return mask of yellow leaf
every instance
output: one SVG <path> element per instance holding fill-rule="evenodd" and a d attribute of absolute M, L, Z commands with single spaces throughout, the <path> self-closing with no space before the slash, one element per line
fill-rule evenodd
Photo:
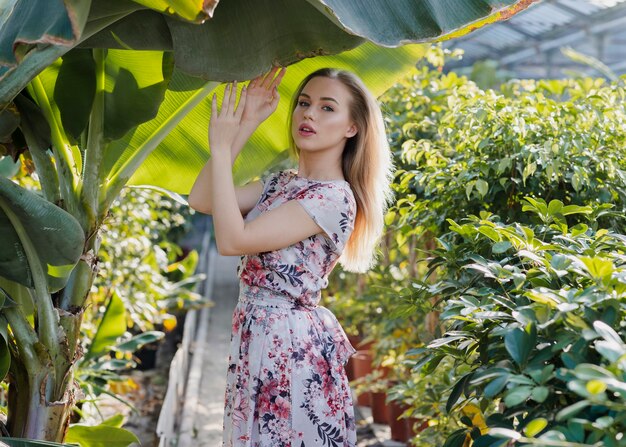
<path fill-rule="evenodd" d="M 548 425 L 548 421 L 544 418 L 538 418 L 533 420 L 525 427 L 524 431 L 525 435 L 531 438 L 538 434 Z"/>
<path fill-rule="evenodd" d="M 115 394 L 122 395 L 127 394 L 139 388 L 138 384 L 130 378 L 123 381 L 111 381 L 108 383 L 111 391 Z"/>
<path fill-rule="evenodd" d="M 164 331 L 169 332 L 176 328 L 177 324 L 177 320 L 175 316 L 170 315 L 170 316 L 164 319 L 162 323 L 163 323 Z"/>
<path fill-rule="evenodd" d="M 607 386 L 604 382 L 597 380 L 589 380 L 591 381 L 587 382 L 586 387 L 587 391 L 592 394 L 598 394 L 602 393 L 606 390 Z"/>

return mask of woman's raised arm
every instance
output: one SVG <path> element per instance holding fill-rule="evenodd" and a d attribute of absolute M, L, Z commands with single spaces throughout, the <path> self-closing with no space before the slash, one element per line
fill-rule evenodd
<path fill-rule="evenodd" d="M 197 211 L 207 214 L 212 214 L 211 191 L 212 179 L 211 181 L 212 160 L 212 156 L 202 169 L 195 181 L 188 198 L 188 202 L 191 207 Z M 263 184 L 259 181 L 255 181 L 244 186 L 235 188 L 237 200 L 242 216 L 246 215 L 256 203 L 262 194 Z M 241 130 L 231 148 L 231 161 L 230 165 L 231 169 L 236 159 L 244 145 L 257 127 L 253 122 L 242 123 Z"/>
<path fill-rule="evenodd" d="M 276 67 L 264 75 L 260 75 L 249 82 L 247 90 L 246 99 L 242 113 L 239 131 L 231 147 L 231 170 L 238 155 L 247 141 L 259 125 L 273 113 L 277 104 L 267 101 L 267 92 L 278 94 L 276 90 L 285 73 L 285 68 L 281 69 L 278 75 L 274 78 L 280 67 Z M 212 156 L 202 169 L 195 182 L 188 198 L 189 205 L 196 210 L 211 215 L 213 211 L 211 196 Z M 257 202 L 262 193 L 263 187 L 261 182 L 257 181 L 235 189 L 236 199 L 242 216 L 246 215 Z"/>

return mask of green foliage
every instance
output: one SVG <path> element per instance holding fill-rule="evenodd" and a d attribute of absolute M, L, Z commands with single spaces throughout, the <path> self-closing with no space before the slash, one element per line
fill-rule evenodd
<path fill-rule="evenodd" d="M 134 443 L 139 443 L 139 439 L 131 432 L 113 425 L 110 421 L 106 421 L 101 424 L 96 426 L 73 425 L 69 428 L 66 440 L 68 442 L 79 444 L 82 447 L 126 447 Z"/>
<path fill-rule="evenodd" d="M 154 329 L 173 330 L 177 324 L 177 317 L 190 308 L 209 305 L 202 296 L 194 291 L 197 282 L 204 278 L 204 274 L 194 274 L 199 257 L 195 250 L 185 256 L 177 242 L 190 229 L 189 208 L 175 198 L 171 198 L 152 188 L 126 188 L 113 206 L 101 232 L 100 267 L 90 298 L 92 305 L 87 308 L 85 322 L 82 327 L 86 354 L 79 364 L 76 374 L 82 390 L 93 399 L 103 393 L 113 395 L 122 401 L 123 396 L 117 395 L 118 385 L 126 380 L 125 372 L 136 366 L 134 354 L 144 346 L 162 339 L 165 333 Z"/>
<path fill-rule="evenodd" d="M 182 250 L 169 234 L 179 236 L 189 228 L 189 208 L 151 189 L 128 188 L 124 190 L 119 200 L 113 206 L 102 228 L 102 240 L 100 254 L 100 273 L 94 282 L 97 292 L 90 297 L 97 306 L 105 305 L 114 293 L 118 294 L 126 310 L 127 319 L 126 324 L 136 333 L 153 329 L 164 324 L 170 329 L 175 322 L 174 313 L 207 304 L 200 295 L 193 291 L 194 286 L 204 277 L 200 274 L 194 274 L 198 258 L 197 251 L 192 251 L 184 257 Z"/>
<path fill-rule="evenodd" d="M 35 290 L 39 281 L 38 293 L 42 295 L 62 289 L 67 283 L 69 274 L 78 261 L 85 239 L 79 223 L 68 213 L 33 192 L 26 190 L 0 175 L 0 232 L 3 242 L 0 248 L 0 260 L 1 276 Z M 24 268 L 24 264 L 28 259 L 28 268 Z"/>
<path fill-rule="evenodd" d="M 424 66 L 390 90 L 385 96 L 384 103 L 388 112 L 388 124 L 390 136 L 400 169 L 396 183 L 398 202 L 395 212 L 401 216 L 396 227 L 419 224 L 419 230 L 429 229 L 437 234 L 445 233 L 448 217 L 457 220 L 485 209 L 500 216 L 503 220 L 524 222 L 526 218 L 521 209 L 522 198 L 527 196 L 577 205 L 612 203 L 621 211 L 626 203 L 626 174 L 624 89 L 619 85 L 589 79 L 554 81 L 512 81 L 502 86 L 501 91 L 483 90 L 465 77 L 458 77 L 453 71 L 445 76 Z M 612 214 L 600 216 L 602 225 L 613 228 L 624 223 Z"/>
<path fill-rule="evenodd" d="M 471 365 L 471 370 L 462 379 L 463 395 L 451 393 L 448 402 L 450 411 L 468 401 L 488 402 L 497 399 L 500 403 L 499 409 L 487 417 L 488 426 L 510 429 L 525 434 L 524 442 L 545 445 L 554 440 L 610 446 L 619 446 L 625 422 L 620 415 L 626 407 L 626 365 L 624 361 L 626 332 L 621 324 L 626 313 L 623 301 L 626 291 L 626 236 L 604 229 L 593 230 L 581 222 L 570 228 L 564 220 L 561 208 L 537 200 L 527 210 L 542 217 L 542 221 L 529 225 L 501 223 L 498 217 L 485 212 L 480 218 L 473 216 L 460 225 L 451 220 L 451 231 L 441 237 L 441 245 L 430 264 L 446 270 L 445 278 L 436 285 L 446 303 L 442 318 L 447 324 L 448 332 L 430 345 L 426 363 L 442 356 L 461 366 Z M 590 216 L 588 206 L 569 210 L 572 215 Z M 476 445 L 489 445 L 490 435 L 477 438 Z M 497 248 L 504 242 L 508 243 L 508 249 Z"/>

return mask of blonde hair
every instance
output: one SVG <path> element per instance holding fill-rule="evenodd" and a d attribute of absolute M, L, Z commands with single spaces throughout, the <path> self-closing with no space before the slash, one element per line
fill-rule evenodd
<path fill-rule="evenodd" d="M 394 197 L 391 187 L 395 169 L 385 130 L 384 120 L 377 100 L 358 77 L 350 72 L 333 68 L 322 68 L 308 75 L 300 84 L 293 97 L 288 122 L 290 152 L 295 159 L 299 159 L 299 150 L 296 146 L 291 133 L 293 112 L 296 108 L 299 96 L 308 82 L 315 77 L 326 77 L 340 81 L 348 88 L 351 94 L 350 114 L 358 129 L 357 134 L 347 140 L 342 155 L 342 168 L 345 179 L 349 182 L 356 200 L 357 210 L 354 229 L 339 260 L 344 270 L 362 273 L 370 269 L 376 264 L 378 255 L 377 248 L 384 229 L 384 217 Z"/>

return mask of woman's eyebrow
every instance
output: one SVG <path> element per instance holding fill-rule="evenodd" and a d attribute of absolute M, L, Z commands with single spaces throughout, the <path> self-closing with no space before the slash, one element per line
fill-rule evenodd
<path fill-rule="evenodd" d="M 333 101 L 338 104 L 339 104 L 338 101 L 331 97 L 322 97 L 319 99 L 323 100 L 326 100 Z M 310 96 L 308 94 L 302 93 L 301 92 L 300 96 L 304 96 L 310 99 Z"/>

